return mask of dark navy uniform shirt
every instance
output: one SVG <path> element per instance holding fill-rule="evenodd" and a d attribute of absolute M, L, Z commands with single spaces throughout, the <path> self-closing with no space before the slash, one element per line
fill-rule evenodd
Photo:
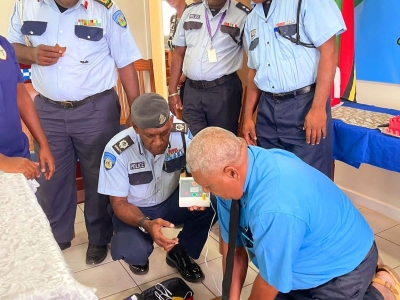
<path fill-rule="evenodd" d="M 17 101 L 17 84 L 24 82 L 23 77 L 18 64 L 13 47 L 11 45 L 3 36 L 0 36 L 0 153 L 6 156 L 13 157 L 29 157 L 29 145 L 27 136 L 23 133 Z"/>

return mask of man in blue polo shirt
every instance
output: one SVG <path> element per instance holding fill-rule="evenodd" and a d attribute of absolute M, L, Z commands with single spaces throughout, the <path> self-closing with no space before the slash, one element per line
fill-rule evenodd
<path fill-rule="evenodd" d="M 9 173 L 22 173 L 29 179 L 33 179 L 40 176 L 40 171 L 43 173 L 46 179 L 50 179 L 54 172 L 55 166 L 53 157 L 50 151 L 48 143 L 43 131 L 38 117 L 32 101 L 24 85 L 24 81 L 13 48 L 7 40 L 2 36 L 0 36 L 0 135 L 0 170 Z M 39 164 L 34 162 L 30 161 L 29 145 L 27 136 L 23 133 L 20 119 L 21 117 L 34 137 L 41 147 L 39 155 L 40 167 L 39 172 Z"/>
<path fill-rule="evenodd" d="M 228 236 L 230 209 L 239 206 L 238 232 L 235 255 L 233 276 L 229 300 L 238 300 L 245 277 L 248 264 L 246 249 L 253 263 L 258 267 L 260 272 L 253 284 L 250 300 L 294 299 L 298 300 L 309 299 L 399 299 L 400 285 L 395 273 L 388 266 L 380 265 L 377 272 L 378 253 L 374 240 L 374 235 L 366 221 L 342 191 L 327 177 L 317 170 L 309 166 L 293 154 L 284 150 L 268 150 L 252 146 L 247 146 L 244 140 L 223 129 L 210 127 L 200 132 L 192 141 L 187 152 L 187 163 L 195 180 L 206 191 L 218 196 L 218 212 L 222 242 L 223 263 L 226 259 Z"/>

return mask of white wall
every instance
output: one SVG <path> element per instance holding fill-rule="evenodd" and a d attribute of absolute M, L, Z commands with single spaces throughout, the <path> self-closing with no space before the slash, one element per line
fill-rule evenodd
<path fill-rule="evenodd" d="M 400 220 L 400 173 L 392 172 L 368 165 L 361 165 L 359 170 L 340 162 L 336 162 L 335 177 L 335 182 L 343 188 L 353 201 L 359 204 L 378 211 L 395 219 Z M 361 103 L 400 110 L 400 85 L 393 85 L 378 83 L 359 81 L 357 83 L 357 101 Z M 400 156 L 400 149 L 392 155 Z"/>
<path fill-rule="evenodd" d="M 3 37 L 8 37 L 8 29 L 10 22 L 10 17 L 13 12 L 15 1 L 13 0 L 1 0 L 2 6 L 1 4 L 0 15 L 0 35 L 5 36 Z"/>

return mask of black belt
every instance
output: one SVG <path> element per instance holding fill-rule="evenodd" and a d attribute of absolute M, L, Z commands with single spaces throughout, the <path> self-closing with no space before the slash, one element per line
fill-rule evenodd
<path fill-rule="evenodd" d="M 187 80 L 192 87 L 198 89 L 207 89 L 215 87 L 223 84 L 229 81 L 235 77 L 236 76 L 237 76 L 236 72 L 228 75 L 225 75 L 215 80 L 211 81 L 197 81 L 187 78 Z"/>
<path fill-rule="evenodd" d="M 50 99 L 46 97 L 41 94 L 40 95 L 45 101 L 63 108 L 66 109 L 74 109 L 87 103 L 95 99 L 100 96 L 105 94 L 113 90 L 114 89 L 109 89 L 91 96 L 87 97 L 82 100 L 78 101 L 55 101 Z"/>
<path fill-rule="evenodd" d="M 276 100 L 283 100 L 293 98 L 297 95 L 301 95 L 306 94 L 315 90 L 316 86 L 316 83 L 315 83 L 308 86 L 289 92 L 283 93 L 278 93 L 276 94 L 268 92 L 265 92 L 266 95 L 275 99 Z"/>

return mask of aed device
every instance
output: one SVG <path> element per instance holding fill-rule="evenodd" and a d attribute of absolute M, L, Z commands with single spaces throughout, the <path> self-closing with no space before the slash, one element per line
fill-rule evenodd
<path fill-rule="evenodd" d="M 179 207 L 189 207 L 193 206 L 206 207 L 210 207 L 210 193 L 205 193 L 200 185 L 197 184 L 192 177 L 180 177 L 179 194 Z"/>

